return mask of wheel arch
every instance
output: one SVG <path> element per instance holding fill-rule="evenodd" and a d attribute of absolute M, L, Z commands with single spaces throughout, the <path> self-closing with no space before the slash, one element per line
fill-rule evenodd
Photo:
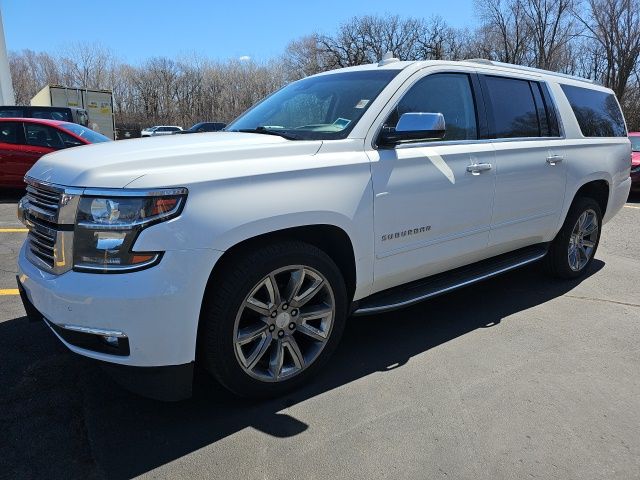
<path fill-rule="evenodd" d="M 589 181 L 580 186 L 576 192 L 572 201 L 572 205 L 578 197 L 587 197 L 592 198 L 599 204 L 603 218 L 606 213 L 610 194 L 610 185 L 608 181 L 603 179 Z"/>
<path fill-rule="evenodd" d="M 347 289 L 348 298 L 352 300 L 356 287 L 357 276 L 356 265 L 356 257 L 353 243 L 348 233 L 340 227 L 330 224 L 313 224 L 280 229 L 251 236 L 240 241 L 228 248 L 214 266 L 207 282 L 207 290 L 219 278 L 222 273 L 233 261 L 238 255 L 257 246 L 272 242 L 291 240 L 296 240 L 311 244 L 322 250 L 329 255 L 339 268 L 344 278 Z"/>
<path fill-rule="evenodd" d="M 604 219 L 611 195 L 611 182 L 605 174 L 595 174 L 586 178 L 575 187 L 574 192 L 572 196 L 567 196 L 562 214 L 556 229 L 556 235 L 564 223 L 570 209 L 575 202 L 577 198 L 582 197 L 594 198 L 599 204 Z"/>
<path fill-rule="evenodd" d="M 296 240 L 311 244 L 322 250 L 329 255 L 341 271 L 347 287 L 347 297 L 350 303 L 355 293 L 357 276 L 356 267 L 356 258 L 352 240 L 345 230 L 337 226 L 329 224 L 314 224 L 293 227 L 267 232 L 243 239 L 227 249 L 214 266 L 209 276 L 204 292 L 205 297 L 210 288 L 214 288 L 217 281 L 224 276 L 225 270 L 231 267 L 235 258 L 257 246 L 262 246 L 269 242 L 275 242 L 289 240 Z M 196 358 L 199 357 L 202 324 L 201 320 L 202 316 L 202 311 L 198 323 L 198 331 L 196 345 Z M 200 308 L 205 308 L 204 300 Z"/>

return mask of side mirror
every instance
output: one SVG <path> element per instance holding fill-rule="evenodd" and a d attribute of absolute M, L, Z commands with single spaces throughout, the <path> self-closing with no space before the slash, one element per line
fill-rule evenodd
<path fill-rule="evenodd" d="M 378 142 L 381 146 L 392 146 L 403 143 L 418 142 L 441 139 L 445 137 L 446 127 L 444 117 L 441 113 L 405 113 L 400 118 L 395 128 L 393 127 L 383 127 Z"/>

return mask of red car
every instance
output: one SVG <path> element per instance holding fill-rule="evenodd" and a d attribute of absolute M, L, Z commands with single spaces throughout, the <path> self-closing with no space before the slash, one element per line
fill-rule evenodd
<path fill-rule="evenodd" d="M 109 138 L 79 124 L 53 120 L 25 118 L 0 118 L 0 187 L 11 188 L 24 188 L 23 176 L 40 157 L 48 153 L 65 148 L 106 141 L 110 141 Z"/>
<path fill-rule="evenodd" d="M 640 132 L 629 132 L 629 138 L 631 142 L 632 148 L 632 156 L 631 179 L 632 181 L 631 190 L 635 192 L 640 192 Z"/>

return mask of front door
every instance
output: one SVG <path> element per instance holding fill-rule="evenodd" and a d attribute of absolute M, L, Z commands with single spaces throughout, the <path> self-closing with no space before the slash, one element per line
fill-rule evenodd
<path fill-rule="evenodd" d="M 479 131 L 472 77 L 469 73 L 447 71 L 424 76 L 415 82 L 392 109 L 384 123 L 393 127 L 404 112 L 443 113 L 446 125 L 446 133 L 443 140 L 412 145 L 400 145 L 393 148 L 372 148 L 367 151 L 371 161 L 374 196 L 375 261 L 374 268 L 375 281 L 374 292 L 484 258 L 488 240 L 495 182 L 494 153 L 491 143 L 478 141 Z"/>

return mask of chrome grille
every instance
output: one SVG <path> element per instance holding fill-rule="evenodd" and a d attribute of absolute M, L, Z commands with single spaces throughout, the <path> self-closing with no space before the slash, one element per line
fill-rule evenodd
<path fill-rule="evenodd" d="M 35 256 L 47 264 L 50 269 L 53 269 L 55 265 L 55 250 L 58 231 L 49 227 L 40 222 L 36 219 L 31 219 L 28 225 L 29 229 L 28 238 L 30 252 Z"/>
<path fill-rule="evenodd" d="M 32 184 L 27 186 L 26 192 L 27 190 L 26 198 L 32 206 L 39 208 L 51 214 L 57 214 L 62 193 L 57 191 L 47 189 Z"/>
<path fill-rule="evenodd" d="M 42 270 L 55 274 L 61 274 L 72 268 L 73 227 L 78 201 L 81 191 L 44 183 L 26 177 L 27 191 L 26 195 L 20 202 L 18 207 L 20 220 L 30 229 L 27 237 L 26 254 L 30 261 Z"/>

